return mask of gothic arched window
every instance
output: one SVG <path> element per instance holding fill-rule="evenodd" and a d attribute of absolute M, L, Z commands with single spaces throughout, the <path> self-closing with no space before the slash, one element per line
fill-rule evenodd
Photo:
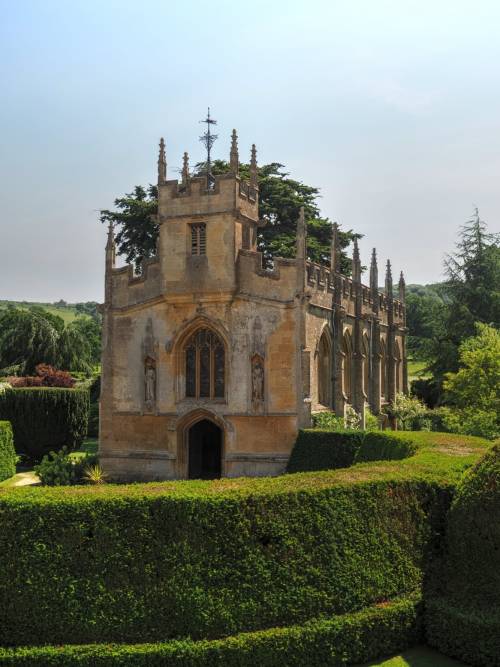
<path fill-rule="evenodd" d="M 343 390 L 347 400 L 350 404 L 352 401 L 352 374 L 353 370 L 352 359 L 352 351 L 351 338 L 349 332 L 346 332 L 343 338 Z"/>
<path fill-rule="evenodd" d="M 317 372 L 318 394 L 318 402 L 322 405 L 327 406 L 331 406 L 331 344 L 325 331 L 319 341 L 317 357 Z"/>
<path fill-rule="evenodd" d="M 370 347 L 369 340 L 367 335 L 363 335 L 362 342 L 362 354 L 363 376 L 363 388 L 365 396 L 369 398 L 370 388 Z"/>
<path fill-rule="evenodd" d="M 189 338 L 185 346 L 186 397 L 199 398 L 224 398 L 225 388 L 225 352 L 223 342 L 219 336 L 209 329 L 199 329 Z"/>
<path fill-rule="evenodd" d="M 398 342 L 396 340 L 395 347 L 395 389 L 396 393 L 400 393 L 402 385 L 402 363 L 400 347 Z"/>
<path fill-rule="evenodd" d="M 388 393 L 387 363 L 387 358 L 386 345 L 384 340 L 382 340 L 380 346 L 380 393 L 382 399 L 387 399 Z"/>

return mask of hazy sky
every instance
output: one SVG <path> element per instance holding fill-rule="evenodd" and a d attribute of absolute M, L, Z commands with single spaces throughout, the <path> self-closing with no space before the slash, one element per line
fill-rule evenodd
<path fill-rule="evenodd" d="M 158 138 L 165 135 L 170 178 L 177 176 L 183 150 L 188 150 L 193 162 L 202 157 L 199 121 L 209 104 L 219 124 L 214 157 L 228 157 L 230 129 L 238 128 L 241 159 L 246 159 L 251 142 L 257 143 L 259 162 L 281 161 L 294 177 L 321 188 L 323 214 L 365 235 L 361 243 L 362 258 L 367 263 L 371 247 L 376 245 L 381 263 L 390 256 L 396 274 L 403 267 L 408 282 L 431 282 L 441 278 L 443 252 L 452 250 L 458 227 L 477 205 L 492 231 L 500 229 L 500 5 L 499 1 L 311 0 L 307 1 L 167 0 L 0 0 L 0 299 L 49 300 L 102 300 L 105 233 L 98 220 L 98 209 L 111 206 L 117 196 L 155 180 Z"/>

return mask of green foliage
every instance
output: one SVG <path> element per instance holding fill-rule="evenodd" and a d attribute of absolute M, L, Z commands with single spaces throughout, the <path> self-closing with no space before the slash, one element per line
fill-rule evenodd
<path fill-rule="evenodd" d="M 89 414 L 87 430 L 87 436 L 93 438 L 97 438 L 99 435 L 99 403 L 90 403 L 89 410 Z"/>
<path fill-rule="evenodd" d="M 114 204 L 117 210 L 101 210 L 100 220 L 107 225 L 110 221 L 114 226 L 117 232 L 115 238 L 119 254 L 124 255 L 126 262 L 135 265 L 136 271 L 140 272 L 143 261 L 155 255 L 159 230 L 159 226 L 155 219 L 158 209 L 158 191 L 157 186 L 149 185 L 147 189 L 137 185 L 132 192 L 114 200 Z"/>
<path fill-rule="evenodd" d="M 280 480 L 235 481 L 237 492 L 229 490 L 227 479 L 214 483 L 171 483 L 172 491 L 158 492 L 159 485 L 68 487 L 4 491 L 0 493 L 0 551 L 7 566 L 0 570 L 0 644 L 66 643 L 154 641 L 186 637 L 211 639 L 241 632 L 302 623 L 318 616 L 347 613 L 420 590 L 428 552 L 432 552 L 449 500 L 449 489 L 420 481 L 366 481 L 355 484 L 333 484 L 317 474 L 283 476 L 292 479 L 289 491 L 280 490 Z"/>
<path fill-rule="evenodd" d="M 361 445 L 364 435 L 361 431 L 342 431 L 321 429 L 310 429 L 300 430 L 288 463 L 287 472 L 291 473 L 298 472 L 344 468 L 351 466 Z"/>
<path fill-rule="evenodd" d="M 456 409 L 449 416 L 447 423 L 449 430 L 492 438 L 500 436 L 500 331 L 483 324 L 476 324 L 477 335 L 465 340 L 459 348 L 459 359 L 460 367 L 457 373 L 448 373 L 444 384 L 447 399 Z"/>
<path fill-rule="evenodd" d="M 328 411 L 320 411 L 322 412 L 312 413 L 312 420 L 314 428 L 329 430 L 341 431 L 345 430 L 344 420 L 342 416 L 337 416 L 334 412 Z"/>
<path fill-rule="evenodd" d="M 42 484 L 48 486 L 62 486 L 80 483 L 85 476 L 86 470 L 86 465 L 89 465 L 87 458 L 76 461 L 70 457 L 67 447 L 63 447 L 58 453 L 52 451 L 43 457 L 41 463 L 35 467 L 35 471 L 40 478 Z"/>
<path fill-rule="evenodd" d="M 446 373 L 457 371 L 459 364 L 459 346 L 464 339 L 473 336 L 475 332 L 475 322 L 490 324 L 496 328 L 500 328 L 500 235 L 488 233 L 486 225 L 480 218 L 477 208 L 471 219 L 462 227 L 454 255 L 448 257 L 446 264 L 447 280 L 444 284 L 446 299 L 446 307 L 442 309 L 441 317 L 435 321 L 437 328 L 430 343 L 429 356 L 432 361 L 430 367 L 436 380 L 440 383 Z"/>
<path fill-rule="evenodd" d="M 396 419 L 403 429 L 409 428 L 414 420 L 424 415 L 426 411 L 426 407 L 418 398 L 401 393 L 397 393 L 393 402 L 385 409 L 388 415 Z"/>
<path fill-rule="evenodd" d="M 329 411 L 314 412 L 312 416 L 313 426 L 320 429 L 340 431 L 349 430 L 359 430 L 361 422 L 360 416 L 351 406 L 347 406 L 345 418 L 338 416 L 333 412 Z M 375 430 L 379 428 L 379 422 L 377 417 L 367 408 L 365 411 L 365 430 Z"/>
<path fill-rule="evenodd" d="M 369 408 L 365 408 L 365 430 L 372 431 L 380 429 L 380 425 L 378 417 L 371 412 Z"/>
<path fill-rule="evenodd" d="M 215 640 L 194 641 L 187 639 L 156 644 L 122 645 L 102 645 L 0 649 L 0 662 L 6 667 L 66 666 L 70 664 L 85 667 L 107 667 L 113 665 L 140 667 L 251 667 L 258 663 L 261 667 L 275 667 L 280 664 L 289 667 L 334 667 L 364 660 L 400 650 L 419 641 L 421 637 L 422 613 L 419 598 L 409 596 L 389 604 L 381 605 L 346 615 L 312 620 L 300 625 L 258 631 Z"/>
<path fill-rule="evenodd" d="M 34 460 L 39 460 L 52 450 L 58 450 L 65 446 L 70 450 L 78 447 L 86 436 L 89 407 L 89 395 L 87 390 L 54 388 L 37 388 L 28 388 L 10 389 L 0 395 L 0 419 L 5 419 L 11 422 L 13 428 L 16 451 L 25 455 Z"/>
<path fill-rule="evenodd" d="M 83 471 L 82 479 L 86 482 L 92 484 L 102 484 L 107 482 L 108 476 L 103 470 L 99 464 L 89 464 L 87 463 Z"/>
<path fill-rule="evenodd" d="M 92 366 L 100 360 L 100 326 L 97 321 L 85 316 L 72 321 L 67 326 L 62 318 L 42 308 L 34 306 L 28 309 L 10 307 L 0 311 L 0 375 L 33 375 L 36 366 L 41 363 L 64 369 L 91 372 Z"/>
<path fill-rule="evenodd" d="M 428 636 L 430 643 L 447 653 L 475 665 L 491 666 L 500 664 L 500 574 L 499 566 L 500 534 L 500 442 L 487 452 L 474 468 L 468 471 L 459 485 L 450 510 L 446 538 L 446 544 L 441 561 L 434 571 L 429 583 Z"/>
<path fill-rule="evenodd" d="M 320 190 L 289 177 L 282 164 L 274 162 L 260 167 L 258 175 L 259 187 L 259 216 L 268 223 L 259 230 L 258 248 L 263 254 L 265 263 L 269 265 L 274 257 L 295 257 L 296 226 L 300 208 L 304 205 L 308 234 L 308 257 L 319 263 L 329 262 L 332 225 L 330 220 L 321 217 L 317 203 Z M 159 227 L 154 217 L 157 213 L 158 188 L 151 185 L 147 188 L 136 186 L 132 192 L 114 200 L 116 210 L 102 210 L 100 219 L 104 223 L 112 222 L 117 231 L 116 240 L 118 252 L 140 272 L 143 260 L 155 256 Z M 346 248 L 353 239 L 361 237 L 350 230 L 338 233 L 341 247 Z M 211 170 L 215 174 L 228 173 L 229 164 L 222 160 L 215 160 Z M 351 261 L 342 252 L 341 263 L 343 272 L 350 275 Z M 240 173 L 243 178 L 249 178 L 249 164 L 240 164 Z M 195 173 L 200 175 L 204 167 L 203 163 L 195 166 Z"/>
<path fill-rule="evenodd" d="M 0 421 L 0 481 L 8 479 L 14 475 L 16 471 L 16 462 L 17 458 L 14 447 L 12 430 L 11 425 L 8 421 Z"/>
<path fill-rule="evenodd" d="M 418 445 L 412 438 L 411 434 L 397 434 L 389 432 L 377 431 L 365 433 L 358 451 L 355 458 L 356 463 L 369 461 L 396 460 L 407 458 L 414 455 L 418 449 Z"/>
<path fill-rule="evenodd" d="M 380 460 L 397 460 L 409 457 L 415 454 L 418 448 L 418 444 L 412 433 L 396 433 L 385 431 L 375 431 L 371 432 L 351 430 L 337 431 L 314 429 L 300 430 L 290 457 L 287 473 L 344 468 L 360 462 Z"/>

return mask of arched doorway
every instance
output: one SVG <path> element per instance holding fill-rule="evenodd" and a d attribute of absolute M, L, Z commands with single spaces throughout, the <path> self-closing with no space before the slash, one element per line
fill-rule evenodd
<path fill-rule="evenodd" d="M 195 423 L 188 431 L 188 478 L 193 479 L 215 479 L 221 477 L 222 442 L 222 431 L 216 424 L 206 418 Z"/>

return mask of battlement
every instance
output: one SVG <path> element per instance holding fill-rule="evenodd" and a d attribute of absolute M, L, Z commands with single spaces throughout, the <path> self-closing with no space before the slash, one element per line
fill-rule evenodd
<path fill-rule="evenodd" d="M 207 188 L 207 182 L 206 177 L 197 177 L 186 179 L 185 181 L 171 180 L 159 185 L 159 222 L 174 218 L 182 217 L 205 216 L 229 212 L 239 214 L 255 222 L 258 222 L 258 190 L 235 174 L 229 173 L 215 176 L 211 189 Z"/>

